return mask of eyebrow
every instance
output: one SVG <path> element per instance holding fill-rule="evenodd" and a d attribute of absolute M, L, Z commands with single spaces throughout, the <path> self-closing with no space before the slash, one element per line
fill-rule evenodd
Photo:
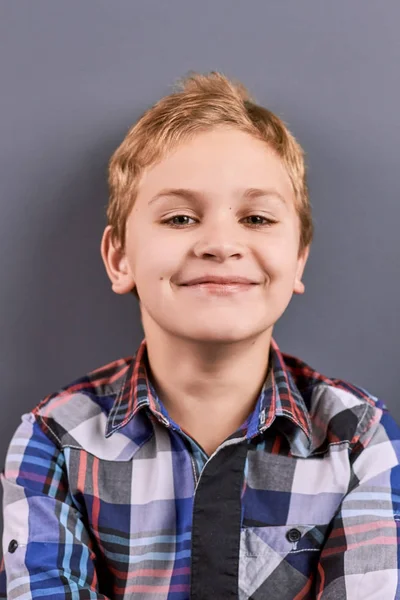
<path fill-rule="evenodd" d="M 149 205 L 158 200 L 170 196 L 179 197 L 195 203 L 204 199 L 204 194 L 195 190 L 183 188 L 166 188 L 159 192 L 149 200 Z M 267 197 L 276 198 L 285 205 L 287 204 L 286 198 L 275 189 L 248 188 L 242 194 L 241 190 L 238 194 L 241 194 L 244 199 L 251 200 L 261 197 Z"/>

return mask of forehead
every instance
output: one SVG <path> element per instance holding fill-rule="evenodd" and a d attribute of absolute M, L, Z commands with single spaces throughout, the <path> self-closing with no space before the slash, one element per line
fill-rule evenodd
<path fill-rule="evenodd" d="M 288 199 L 293 197 L 293 188 L 284 163 L 267 143 L 237 129 L 222 127 L 198 133 L 171 150 L 165 152 L 161 160 L 144 170 L 138 190 L 138 196 L 147 196 L 156 194 L 161 188 L 176 187 L 193 188 L 207 194 L 225 193 L 231 189 L 268 187 L 277 189 L 281 195 Z"/>

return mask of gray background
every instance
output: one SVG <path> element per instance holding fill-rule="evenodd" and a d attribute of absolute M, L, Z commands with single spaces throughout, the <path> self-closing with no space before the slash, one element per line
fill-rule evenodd
<path fill-rule="evenodd" d="M 399 255 L 400 41 L 398 30 L 400 7 L 398 0 L 272 1 L 186 0 L 104 1 L 9 0 L 0 4 L 0 375 L 2 383 L 1 461 L 22 413 L 29 411 L 42 397 L 92 369 L 134 352 L 142 336 L 136 299 L 112 294 L 98 251 L 105 220 L 107 160 L 129 127 L 146 107 L 171 90 L 170 85 L 189 70 L 220 70 L 245 82 L 258 101 L 277 112 L 289 124 L 307 152 L 316 235 L 305 276 L 306 294 L 295 298 L 274 332 L 281 349 L 301 357 L 326 375 L 344 378 L 364 387 L 384 399 L 400 422 L 398 390 L 399 336 Z"/>

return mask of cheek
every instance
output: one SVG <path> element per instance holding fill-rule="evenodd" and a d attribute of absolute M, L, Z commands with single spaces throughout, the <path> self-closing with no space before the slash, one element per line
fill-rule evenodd
<path fill-rule="evenodd" d="M 287 243 L 281 243 L 277 244 L 268 252 L 264 252 L 263 259 L 264 268 L 267 275 L 271 281 L 278 280 L 285 280 L 294 278 L 297 266 L 297 246 L 295 246 L 289 242 Z"/>
<path fill-rule="evenodd" d="M 131 262 L 132 270 L 137 278 L 138 282 L 143 281 L 145 285 L 150 285 L 157 284 L 161 279 L 168 280 L 176 272 L 179 265 L 179 256 L 169 246 L 167 250 L 162 243 L 150 244 L 151 243 L 139 245 L 135 252 L 131 254 L 132 258 Z"/>

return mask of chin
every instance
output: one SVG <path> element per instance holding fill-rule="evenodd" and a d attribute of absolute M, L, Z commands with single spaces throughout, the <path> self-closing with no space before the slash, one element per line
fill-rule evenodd
<path fill-rule="evenodd" d="M 235 343 L 247 340 L 261 335 L 265 332 L 265 328 L 245 327 L 241 327 L 229 326 L 229 323 L 223 324 L 219 323 L 219 326 L 213 326 L 210 324 L 206 327 L 196 326 L 198 327 L 188 327 L 178 333 L 183 337 L 191 339 L 193 342 L 223 344 Z"/>

